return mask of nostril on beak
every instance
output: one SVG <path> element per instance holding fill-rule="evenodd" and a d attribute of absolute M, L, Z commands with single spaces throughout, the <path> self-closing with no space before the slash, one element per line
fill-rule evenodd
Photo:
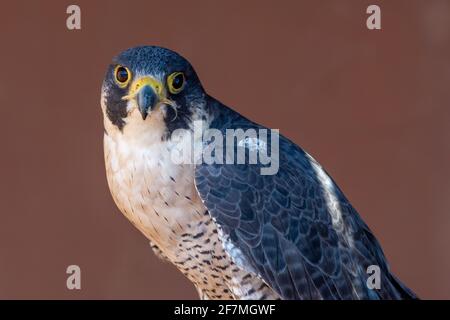
<path fill-rule="evenodd" d="M 156 104 L 157 98 L 156 94 L 152 87 L 149 85 L 144 85 L 139 91 L 137 97 L 137 103 L 142 116 L 143 120 L 145 120 L 148 114 L 149 109 L 151 110 L 152 107 Z"/>

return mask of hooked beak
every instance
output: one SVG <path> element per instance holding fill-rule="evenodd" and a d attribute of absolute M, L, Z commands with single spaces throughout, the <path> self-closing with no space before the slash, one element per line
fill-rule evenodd
<path fill-rule="evenodd" d="M 136 100 L 139 110 L 141 113 L 143 120 L 145 120 L 148 114 L 149 110 L 151 111 L 154 106 L 158 103 L 158 98 L 153 88 L 149 85 L 146 85 L 140 89 L 137 94 Z"/>
<path fill-rule="evenodd" d="M 128 100 L 135 99 L 135 100 L 144 121 L 146 119 L 148 114 L 161 102 L 166 102 L 167 100 L 164 93 L 162 84 L 158 81 L 151 77 L 143 77 L 134 81 L 131 86 L 129 90 L 129 94 L 121 98 L 124 100 Z"/>

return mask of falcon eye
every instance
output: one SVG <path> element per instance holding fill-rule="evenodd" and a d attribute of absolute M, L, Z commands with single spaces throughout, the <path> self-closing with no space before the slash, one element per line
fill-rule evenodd
<path fill-rule="evenodd" d="M 127 85 L 131 77 L 130 76 L 130 71 L 126 67 L 118 65 L 119 66 L 116 66 L 114 74 L 115 74 L 115 79 L 119 86 L 123 88 L 124 87 Z"/>
<path fill-rule="evenodd" d="M 185 77 L 183 73 L 181 72 L 175 72 L 171 74 L 170 74 L 167 80 L 168 87 L 169 91 L 173 94 L 176 94 L 182 91 L 184 87 L 185 83 Z"/>

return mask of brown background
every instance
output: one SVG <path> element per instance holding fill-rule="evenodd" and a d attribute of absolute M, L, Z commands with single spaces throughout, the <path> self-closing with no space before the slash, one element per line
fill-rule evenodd
<path fill-rule="evenodd" d="M 0 298 L 197 298 L 194 288 L 172 266 L 160 262 L 151 252 L 147 241 L 116 209 L 108 190 L 104 171 L 102 141 L 103 130 L 99 99 L 100 86 L 106 67 L 113 55 L 130 46 L 152 44 L 169 47 L 187 57 L 196 68 L 208 92 L 245 115 L 267 126 L 276 128 L 312 153 L 334 177 L 381 242 L 395 273 L 423 298 L 450 298 L 450 144 L 450 1 L 244 1 L 145 1 L 76 1 L 82 8 L 82 31 L 66 30 L 66 8 L 73 1 L 2 1 L 0 29 L 1 35 L 0 112 L 2 146 L 1 150 Z M 374 2 L 382 7 L 382 31 L 368 31 L 365 26 L 365 9 Z M 82 268 L 82 291 L 70 291 L 65 288 L 66 266 L 77 263 Z"/>

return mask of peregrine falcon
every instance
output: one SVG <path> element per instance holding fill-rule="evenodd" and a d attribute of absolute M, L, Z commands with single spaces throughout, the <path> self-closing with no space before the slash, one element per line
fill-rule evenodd
<path fill-rule="evenodd" d="M 379 243 L 339 188 L 318 162 L 301 148 L 281 134 L 278 138 L 277 172 L 273 174 L 261 174 L 263 163 L 241 163 L 194 161 L 175 162 L 171 152 L 181 145 L 195 145 L 204 151 L 214 139 L 204 139 L 202 134 L 194 134 L 194 123 L 201 123 L 203 132 L 210 130 L 226 135 L 228 130 L 268 129 L 247 119 L 207 94 L 193 68 L 187 60 L 171 50 L 155 46 L 142 46 L 126 50 L 113 59 L 107 70 L 102 86 L 101 103 L 104 119 L 104 151 L 108 184 L 116 205 L 131 223 L 149 239 L 153 249 L 162 258 L 172 263 L 193 283 L 202 299 L 409 299 L 417 297 L 391 273 Z M 367 270 L 371 265 L 379 268 L 379 287 L 369 287 Z M 245 149 L 262 148 L 260 140 L 244 139 L 237 144 Z"/>

